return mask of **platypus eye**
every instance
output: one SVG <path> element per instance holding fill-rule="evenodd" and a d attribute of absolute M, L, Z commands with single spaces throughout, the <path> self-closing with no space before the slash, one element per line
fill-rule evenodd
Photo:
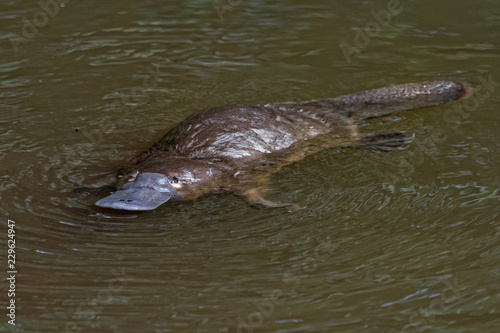
<path fill-rule="evenodd" d="M 176 189 L 178 189 L 182 188 L 183 185 L 182 182 L 180 182 L 179 178 L 174 176 L 170 180 L 170 185 Z"/>
<path fill-rule="evenodd" d="M 171 186 L 177 189 L 183 188 L 182 187 L 186 184 L 191 184 L 192 182 L 192 180 L 188 178 L 184 178 L 175 176 L 171 177 L 169 177 L 169 182 Z"/>
<path fill-rule="evenodd" d="M 136 171 L 134 174 L 130 175 L 130 176 L 127 180 L 127 182 L 131 182 L 134 181 L 139 173 L 139 171 Z"/>

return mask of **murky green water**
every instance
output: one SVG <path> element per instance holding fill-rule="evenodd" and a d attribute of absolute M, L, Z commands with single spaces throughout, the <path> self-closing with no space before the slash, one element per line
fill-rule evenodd
<path fill-rule="evenodd" d="M 0 332 L 497 332 L 500 322 L 499 124 L 500 12 L 497 1 L 326 1 L 153 1 L 68 2 L 62 7 L 47 6 L 45 14 L 37 1 L 5 1 L 0 9 L 0 171 L 2 268 Z M 99 197 L 71 192 L 76 186 L 101 186 L 126 160 L 159 139 L 167 129 L 200 108 L 237 102 L 252 104 L 325 98 L 391 84 L 438 79 L 463 80 L 475 87 L 475 96 L 461 104 L 409 112 L 363 123 L 364 130 L 400 129 L 417 136 L 408 150 L 383 154 L 360 150 L 328 150 L 285 168 L 273 177 L 270 200 L 298 203 L 304 209 L 285 216 L 274 210 L 252 210 L 241 199 L 231 196 L 204 197 L 192 202 L 165 205 L 150 213 L 110 213 L 92 205 Z M 15 297 L 8 296 L 10 269 L 7 265 L 8 219 L 15 221 Z M 15 326 L 8 324 L 7 306 L 15 299 Z"/>

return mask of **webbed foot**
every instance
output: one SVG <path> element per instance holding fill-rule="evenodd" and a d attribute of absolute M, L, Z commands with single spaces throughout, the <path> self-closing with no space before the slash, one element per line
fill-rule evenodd
<path fill-rule="evenodd" d="M 364 135 L 361 139 L 352 146 L 354 148 L 358 148 L 369 149 L 378 152 L 387 152 L 397 150 L 402 150 L 407 148 L 410 143 L 415 139 L 415 133 L 411 137 L 405 136 L 402 132 L 394 131 L 383 133 L 373 133 Z"/>

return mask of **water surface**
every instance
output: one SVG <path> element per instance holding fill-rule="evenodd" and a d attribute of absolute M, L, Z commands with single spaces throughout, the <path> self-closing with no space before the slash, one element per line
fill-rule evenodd
<path fill-rule="evenodd" d="M 45 15 L 37 2 L 6 1 L 0 12 L 0 198 L 1 244 L 7 244 L 7 219 L 16 221 L 16 327 L 11 326 L 3 314 L 0 331 L 10 332 L 496 332 L 500 322 L 499 122 L 500 13 L 496 1 L 402 1 L 384 26 L 370 13 L 388 10 L 387 1 L 166 1 L 151 0 L 139 2 L 123 1 L 112 3 L 71 1 Z M 361 124 L 364 131 L 399 129 L 417 138 L 407 150 L 382 154 L 365 150 L 331 149 L 289 166 L 273 176 L 269 199 L 296 203 L 304 209 L 288 215 L 275 210 L 253 210 L 241 199 L 228 195 L 200 198 L 192 202 L 164 205 L 154 211 L 136 214 L 106 211 L 92 205 L 100 197 L 72 192 L 78 186 L 103 186 L 128 159 L 157 141 L 169 128 L 200 108 L 232 103 L 260 104 L 325 98 L 392 84 L 444 79 L 465 81 L 475 88 L 475 95 L 465 103 L 403 113 Z M 7 307 L 7 245 L 4 249 L 1 308 Z M 367 42 L 355 38 L 368 27 L 374 27 Z M 340 44 L 357 49 L 346 58 Z"/>

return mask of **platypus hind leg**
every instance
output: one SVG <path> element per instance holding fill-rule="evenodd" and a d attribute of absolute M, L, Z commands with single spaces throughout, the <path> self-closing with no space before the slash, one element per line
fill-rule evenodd
<path fill-rule="evenodd" d="M 406 149 L 410 143 L 414 140 L 415 136 L 414 134 L 411 136 L 407 136 L 399 131 L 388 131 L 390 132 L 378 133 L 372 133 L 361 135 L 358 141 L 354 143 L 351 147 L 356 148 L 369 149 L 378 152 L 386 152 Z"/>

